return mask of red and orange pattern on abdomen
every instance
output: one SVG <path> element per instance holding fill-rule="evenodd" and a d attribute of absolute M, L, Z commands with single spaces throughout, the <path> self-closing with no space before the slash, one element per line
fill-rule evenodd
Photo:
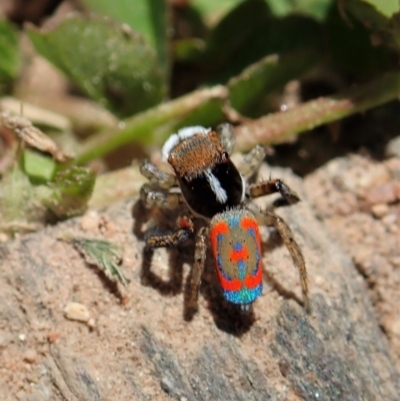
<path fill-rule="evenodd" d="M 210 234 L 211 246 L 222 291 L 225 298 L 229 301 L 238 304 L 247 304 L 252 302 L 261 294 L 262 286 L 261 245 L 258 223 L 253 215 L 249 210 L 231 210 L 219 214 L 212 219 L 210 226 Z"/>

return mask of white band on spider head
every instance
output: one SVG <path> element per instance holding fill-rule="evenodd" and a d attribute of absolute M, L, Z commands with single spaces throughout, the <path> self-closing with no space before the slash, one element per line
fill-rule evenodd
<path fill-rule="evenodd" d="M 192 126 L 188 127 L 181 128 L 177 133 L 172 134 L 167 140 L 163 146 L 162 151 L 162 156 L 164 161 L 167 161 L 169 155 L 172 149 L 181 142 L 190 137 L 197 134 L 207 134 L 210 130 L 210 128 L 206 128 L 202 126 Z"/>

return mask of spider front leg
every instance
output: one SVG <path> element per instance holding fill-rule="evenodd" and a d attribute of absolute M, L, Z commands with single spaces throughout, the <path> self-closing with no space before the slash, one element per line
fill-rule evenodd
<path fill-rule="evenodd" d="M 177 185 L 177 180 L 175 175 L 171 174 L 160 169 L 155 165 L 148 160 L 144 160 L 144 161 L 140 163 L 139 169 L 141 174 L 149 180 L 152 185 L 159 188 L 168 190 L 173 187 Z"/>
<path fill-rule="evenodd" d="M 247 197 L 251 198 L 255 198 L 275 193 L 280 193 L 281 198 L 275 201 L 274 204 L 275 207 L 294 204 L 300 201 L 300 199 L 296 192 L 294 191 L 280 179 L 269 179 L 268 181 L 264 181 L 253 184 L 248 185 L 246 192 Z"/>
<path fill-rule="evenodd" d="M 298 269 L 300 277 L 300 281 L 302 289 L 303 299 L 303 303 L 306 310 L 310 312 L 309 294 L 307 273 L 305 261 L 301 250 L 294 238 L 292 231 L 283 219 L 271 211 L 262 212 L 261 210 L 255 213 L 256 218 L 260 225 L 272 226 L 276 228 L 289 252 L 295 265 Z"/>
<path fill-rule="evenodd" d="M 232 125 L 228 123 L 225 123 L 218 125 L 215 130 L 218 133 L 219 139 L 223 147 L 228 154 L 228 155 L 232 155 L 236 142 L 236 138 L 233 129 Z"/>
<path fill-rule="evenodd" d="M 148 179 L 151 182 L 143 185 L 140 190 L 140 198 L 146 208 L 150 208 L 153 206 L 157 206 L 164 209 L 174 209 L 183 203 L 182 193 L 178 192 L 173 192 L 170 190 L 177 186 L 177 181 L 175 176 L 162 170 L 147 160 L 146 160 L 141 163 L 139 168 L 142 175 Z"/>
<path fill-rule="evenodd" d="M 165 247 L 176 246 L 190 238 L 194 232 L 194 226 L 193 222 L 190 217 L 186 216 L 181 216 L 177 218 L 176 226 L 177 224 L 176 230 L 164 233 L 158 233 L 153 229 L 145 235 L 146 248 L 151 248 Z"/>
<path fill-rule="evenodd" d="M 184 204 L 183 195 L 179 192 L 169 192 L 154 188 L 151 184 L 144 184 L 140 190 L 140 198 L 143 203 L 145 207 L 150 208 L 153 206 L 157 206 L 163 209 L 176 209 L 180 205 Z"/>
<path fill-rule="evenodd" d="M 266 154 L 266 149 L 261 145 L 256 145 L 252 150 L 243 157 L 243 160 L 238 167 L 239 173 L 247 179 L 251 177 L 258 170 L 265 158 Z"/>

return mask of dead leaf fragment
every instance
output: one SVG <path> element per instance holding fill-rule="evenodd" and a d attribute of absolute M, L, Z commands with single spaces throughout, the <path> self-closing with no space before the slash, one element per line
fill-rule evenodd
<path fill-rule="evenodd" d="M 0 114 L 0 124 L 18 136 L 24 143 L 33 148 L 52 155 L 54 159 L 60 162 L 65 162 L 71 159 L 71 155 L 58 148 L 55 142 L 32 124 L 30 120 L 22 115 L 13 114 L 8 111 L 2 111 Z"/>

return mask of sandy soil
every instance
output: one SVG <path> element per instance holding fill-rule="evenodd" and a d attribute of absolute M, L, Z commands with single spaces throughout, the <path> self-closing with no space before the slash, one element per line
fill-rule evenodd
<path fill-rule="evenodd" d="M 262 230 L 269 249 L 263 258 L 267 273 L 264 294 L 256 303 L 253 314 L 246 318 L 222 303 L 212 263 L 207 264 L 199 299 L 199 311 L 191 321 L 184 320 L 185 284 L 192 261 L 193 249 L 190 244 L 172 252 L 157 250 L 149 261 L 143 259 L 143 241 L 137 239 L 132 213 L 135 201 L 113 206 L 105 211 L 89 212 L 81 218 L 72 220 L 2 245 L 0 285 L 0 386 L 3 400 L 133 400 L 254 400 L 356 400 L 397 400 L 400 363 L 400 319 L 399 300 L 400 265 L 399 252 L 400 192 L 399 187 L 400 159 L 395 157 L 379 163 L 361 155 L 351 155 L 330 161 L 301 181 L 283 170 L 273 169 L 273 175 L 283 176 L 304 198 L 301 204 L 280 211 L 292 227 L 303 249 L 308 265 L 314 314 L 308 317 L 295 299 L 301 297 L 298 276 L 285 249 L 272 230 Z M 123 250 L 122 269 L 131 282 L 126 288 L 114 285 L 93 267 L 89 267 L 72 245 L 62 239 L 67 235 L 109 239 Z M 84 309 L 77 312 L 84 322 L 68 319 L 64 310 L 73 301 Z M 356 270 L 342 249 L 355 261 Z M 264 166 L 261 175 L 269 174 L 270 169 Z M 314 212 L 323 226 L 312 217 Z"/>

